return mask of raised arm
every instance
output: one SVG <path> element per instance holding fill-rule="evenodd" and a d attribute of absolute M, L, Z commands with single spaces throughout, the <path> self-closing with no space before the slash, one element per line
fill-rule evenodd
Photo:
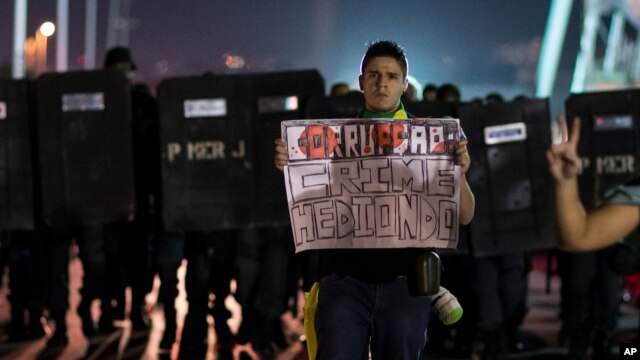
<path fill-rule="evenodd" d="M 588 251 L 603 248 L 617 242 L 631 232 L 640 222 L 640 209 L 636 206 L 611 204 L 602 206 L 590 213 L 586 212 L 580 200 L 577 181 L 577 177 L 581 170 L 581 162 L 576 150 L 579 141 L 580 119 L 575 118 L 571 132 L 567 137 L 566 119 L 560 118 L 559 123 L 562 140 L 559 144 L 553 144 L 546 154 L 548 159 L 550 172 L 554 180 L 555 198 L 555 213 L 559 244 L 560 248 L 569 251 Z"/>

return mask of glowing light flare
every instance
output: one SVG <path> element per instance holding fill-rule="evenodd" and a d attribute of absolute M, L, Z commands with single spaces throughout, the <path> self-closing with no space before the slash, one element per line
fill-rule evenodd
<path fill-rule="evenodd" d="M 167 74 L 170 69 L 170 65 L 168 61 L 166 60 L 160 60 L 154 64 L 154 69 L 157 74 Z"/>
<path fill-rule="evenodd" d="M 36 69 L 36 42 L 34 37 L 28 37 L 25 42 L 25 51 L 26 69 L 27 73 L 31 74 L 35 73 Z"/>
<path fill-rule="evenodd" d="M 46 37 L 49 37 L 54 34 L 56 28 L 54 24 L 51 22 L 45 22 L 40 26 L 39 30 L 42 35 Z"/>
<path fill-rule="evenodd" d="M 245 59 L 242 56 L 238 55 L 227 54 L 223 54 L 223 60 L 226 67 L 230 69 L 241 69 L 245 67 L 246 63 Z"/>
<path fill-rule="evenodd" d="M 84 66 L 86 62 L 86 55 L 82 54 L 83 55 L 79 55 L 76 59 L 76 63 L 81 67 L 85 67 Z"/>
<path fill-rule="evenodd" d="M 285 109 L 288 110 L 297 110 L 299 105 L 298 102 L 298 97 L 296 96 L 289 96 L 291 97 L 287 97 L 285 101 Z"/>

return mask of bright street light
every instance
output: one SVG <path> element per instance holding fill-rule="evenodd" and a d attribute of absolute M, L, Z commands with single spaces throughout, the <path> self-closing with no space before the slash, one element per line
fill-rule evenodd
<path fill-rule="evenodd" d="M 55 31 L 55 25 L 51 22 L 45 22 L 40 26 L 39 30 L 42 35 L 46 37 L 52 36 Z"/>
<path fill-rule="evenodd" d="M 37 76 L 47 71 L 47 40 L 55 31 L 55 25 L 51 22 L 44 22 L 39 28 L 36 32 L 35 38 L 36 62 L 35 75 Z"/>

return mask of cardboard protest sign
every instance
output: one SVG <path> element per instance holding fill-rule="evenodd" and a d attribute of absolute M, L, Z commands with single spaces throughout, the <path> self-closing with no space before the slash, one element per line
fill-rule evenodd
<path fill-rule="evenodd" d="M 372 119 L 292 120 L 281 122 L 282 136 L 288 148 L 289 162 L 284 171 L 291 224 L 297 252 L 312 249 L 368 248 L 456 248 L 458 235 L 459 189 L 459 169 L 454 164 L 454 149 L 462 133 L 457 119 L 429 119 L 404 120 Z"/>

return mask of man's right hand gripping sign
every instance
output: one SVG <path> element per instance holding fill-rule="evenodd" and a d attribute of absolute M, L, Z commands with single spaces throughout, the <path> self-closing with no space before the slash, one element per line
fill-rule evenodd
<path fill-rule="evenodd" d="M 275 140 L 275 152 L 274 163 L 277 169 L 283 172 L 285 166 L 288 162 L 288 157 L 286 145 L 282 139 L 279 138 Z"/>

